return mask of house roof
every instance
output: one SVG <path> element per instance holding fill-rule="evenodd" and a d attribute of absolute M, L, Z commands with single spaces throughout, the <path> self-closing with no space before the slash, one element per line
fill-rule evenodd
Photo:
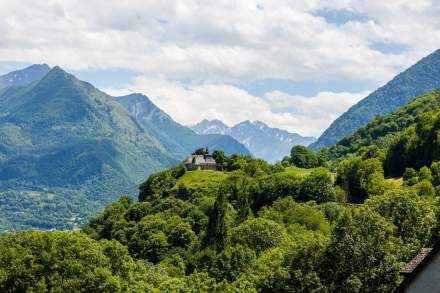
<path fill-rule="evenodd" d="M 408 274 L 412 273 L 417 266 L 421 263 L 432 250 L 432 248 L 422 248 L 422 249 L 418 255 L 416 256 L 401 269 L 400 272 L 402 274 Z"/>
<path fill-rule="evenodd" d="M 187 164 L 197 164 L 195 165 L 204 164 L 216 164 L 216 161 L 211 157 L 213 156 L 199 155 L 191 155 L 187 157 L 184 163 Z"/>
<path fill-rule="evenodd" d="M 432 248 L 423 248 L 417 256 L 416 256 L 401 269 L 400 273 L 405 276 L 404 280 L 396 290 L 397 293 L 401 292 L 405 292 L 405 290 L 412 282 L 416 277 L 426 266 L 434 257 L 438 253 L 440 252 L 440 242 Z"/>

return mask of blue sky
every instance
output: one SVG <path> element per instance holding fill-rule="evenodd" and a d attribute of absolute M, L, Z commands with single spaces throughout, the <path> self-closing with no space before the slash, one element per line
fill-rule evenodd
<path fill-rule="evenodd" d="M 397 0 L 389 2 L 370 0 L 289 1 L 285 0 L 240 1 L 220 0 L 195 1 L 181 0 L 166 2 L 132 0 L 126 1 L 91 0 L 83 3 L 74 0 L 42 1 L 21 0 L 3 3 L 0 13 L 0 74 L 35 63 L 46 63 L 52 66 L 57 65 L 113 95 L 120 95 L 135 91 L 144 93 L 176 120 L 184 124 L 193 124 L 205 118 L 216 118 L 232 124 L 245 120 L 261 120 L 270 125 L 306 135 L 318 136 L 335 119 L 355 103 L 424 56 L 440 48 L 440 7 L 432 0 Z"/>
<path fill-rule="evenodd" d="M 366 14 L 346 9 L 338 9 L 325 8 L 321 9 L 317 9 L 311 13 L 316 16 L 323 17 L 326 21 L 326 22 L 331 24 L 335 24 L 339 26 L 344 24 L 348 22 L 366 22 L 370 20 L 375 21 L 372 17 Z"/>

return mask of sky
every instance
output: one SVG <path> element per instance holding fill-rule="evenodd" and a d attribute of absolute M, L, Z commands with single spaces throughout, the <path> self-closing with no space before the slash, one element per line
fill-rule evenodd
<path fill-rule="evenodd" d="M 306 0 L 263 0 L 259 1 L 189 0 L 162 1 L 152 0 L 91 0 L 85 1 L 69 0 L 17 1 L 2 1 L 0 12 L 0 74 L 34 63 L 57 65 L 114 96 L 135 92 L 143 93 L 181 124 L 192 125 L 203 119 L 219 119 L 230 125 L 246 120 L 260 120 L 271 126 L 306 135 L 318 136 L 341 114 L 351 106 L 421 58 L 440 48 L 440 5 L 438 0 Z"/>

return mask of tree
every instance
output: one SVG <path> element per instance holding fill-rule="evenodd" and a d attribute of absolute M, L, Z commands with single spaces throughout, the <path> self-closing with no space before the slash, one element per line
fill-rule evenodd
<path fill-rule="evenodd" d="M 176 196 L 181 199 L 184 200 L 189 200 L 191 198 L 191 194 L 187 187 L 186 187 L 184 183 L 180 183 L 177 187 L 177 191 Z"/>
<path fill-rule="evenodd" d="M 198 253 L 194 256 L 195 260 L 194 265 L 196 271 L 202 271 L 207 272 L 218 281 L 226 280 L 230 282 L 236 280 L 240 275 L 242 273 L 251 267 L 256 262 L 256 256 L 254 251 L 246 246 L 238 245 L 225 246 L 225 249 L 217 253 L 216 251 L 209 248 L 207 248 Z"/>
<path fill-rule="evenodd" d="M 438 161 L 436 161 L 431 164 L 432 183 L 432 185 L 437 186 L 439 186 L 440 184 L 440 162 Z"/>
<path fill-rule="evenodd" d="M 158 172 L 150 175 L 148 179 L 139 186 L 139 201 L 156 200 L 170 195 L 170 191 L 177 181 L 177 179 L 184 175 L 186 173 L 186 169 L 183 164 L 179 164 L 169 169 Z"/>
<path fill-rule="evenodd" d="M 176 184 L 176 180 L 170 170 L 166 170 L 150 175 L 148 179 L 139 186 L 139 201 L 156 200 L 169 195 L 169 190 Z"/>
<path fill-rule="evenodd" d="M 312 168 L 317 166 L 318 164 L 318 156 L 313 151 L 308 148 L 304 146 L 298 145 L 295 146 L 291 148 L 291 157 L 290 159 L 292 164 L 298 167 L 303 168 Z"/>
<path fill-rule="evenodd" d="M 383 194 L 385 187 L 384 174 L 381 162 L 376 158 L 373 158 L 362 161 L 360 165 L 358 171 L 358 176 L 360 183 L 360 187 L 363 192 L 366 196 L 371 196 Z"/>
<path fill-rule="evenodd" d="M 184 222 L 182 218 L 176 215 L 168 218 L 162 218 L 159 213 L 155 215 L 149 215 L 143 218 L 134 228 L 133 234 L 128 244 L 129 249 L 131 254 L 138 258 L 147 260 L 156 264 L 167 257 L 176 249 L 185 249 L 189 247 L 196 238 L 195 234 L 188 223 Z"/>
<path fill-rule="evenodd" d="M 432 197 L 435 196 L 436 192 L 431 182 L 424 180 L 423 180 L 412 186 L 413 190 L 420 196 Z"/>
<path fill-rule="evenodd" d="M 255 190 L 254 185 L 252 178 L 250 178 L 243 173 L 237 173 L 230 176 L 222 182 L 221 190 L 228 195 L 228 200 L 232 205 L 237 212 L 236 223 L 238 224 L 246 220 L 251 213 L 251 199 L 250 195 L 252 190 Z"/>
<path fill-rule="evenodd" d="M 417 161 L 412 159 L 415 148 L 417 144 L 417 137 L 415 131 L 413 127 L 412 127 L 401 133 L 394 139 L 392 143 L 388 148 L 387 154 L 385 160 L 384 165 L 387 175 L 396 176 L 400 176 L 404 172 L 405 168 L 410 167 L 417 167 Z"/>
<path fill-rule="evenodd" d="M 225 167 L 225 164 L 228 158 L 225 155 L 225 154 L 223 150 L 214 150 L 214 153 L 213 151 L 212 156 L 216 162 L 218 167 L 221 170 L 219 171 L 223 171 Z"/>
<path fill-rule="evenodd" d="M 433 231 L 437 223 L 435 209 L 427 198 L 421 197 L 411 190 L 405 189 L 401 190 L 392 190 L 381 196 L 377 196 L 367 200 L 365 204 L 385 218 L 395 226 L 394 235 L 400 239 L 403 246 L 400 252 L 403 261 L 407 261 L 413 257 L 423 247 L 427 246 L 433 235 Z"/>
<path fill-rule="evenodd" d="M 287 197 L 275 201 L 272 206 L 265 206 L 259 213 L 259 217 L 272 220 L 279 224 L 283 225 L 287 228 L 300 225 L 301 226 L 308 230 L 321 232 L 319 233 L 327 236 L 330 232 L 330 226 L 323 213 L 315 207 L 304 203 L 295 202 L 291 197 Z"/>
<path fill-rule="evenodd" d="M 440 185 L 440 162 L 438 161 L 431 163 L 432 182 L 433 185 L 436 186 L 436 187 Z"/>
<path fill-rule="evenodd" d="M 384 174 L 381 162 L 376 158 L 374 158 L 363 160 L 359 157 L 352 157 L 342 162 L 339 166 L 337 172 L 336 183 L 346 190 L 352 201 L 361 202 L 370 196 L 379 195 L 383 193 L 385 189 L 385 185 Z"/>
<path fill-rule="evenodd" d="M 326 169 L 321 167 L 315 170 L 309 175 L 305 179 L 301 185 L 300 199 L 304 201 L 313 200 L 319 203 L 330 201 L 335 201 L 335 191 L 333 187 L 333 179 L 331 173 Z"/>
<path fill-rule="evenodd" d="M 281 161 L 282 166 L 284 167 L 288 167 L 290 165 L 291 161 L 290 157 L 286 156 L 284 156 Z"/>
<path fill-rule="evenodd" d="M 17 233 L 9 233 L 0 236 L 0 292 L 117 292 L 128 291 L 129 287 L 136 291 L 150 287 L 142 278 L 143 265 L 134 261 L 129 255 L 126 247 L 115 241 L 95 241 L 83 233 L 73 232 L 59 232 L 28 231 Z"/>
<path fill-rule="evenodd" d="M 293 198 L 297 198 L 299 196 L 302 182 L 302 177 L 296 175 L 285 173 L 283 172 L 257 178 L 256 181 L 256 189 L 251 193 L 252 201 L 252 209 L 255 213 L 262 207 L 266 205 L 270 205 L 277 199 L 289 196 Z"/>
<path fill-rule="evenodd" d="M 398 278 L 399 263 L 396 256 L 393 233 L 393 226 L 376 212 L 367 207 L 357 207 L 353 208 L 347 208 L 338 219 L 332 234 L 330 245 L 328 247 L 324 263 L 322 267 L 322 276 L 328 285 L 331 292 L 392 292 L 396 286 Z"/>
<path fill-rule="evenodd" d="M 403 176 L 404 183 L 408 186 L 412 186 L 416 184 L 418 181 L 418 175 L 416 170 L 412 168 L 406 168 L 404 173 Z"/>
<path fill-rule="evenodd" d="M 84 231 L 94 239 L 98 240 L 101 239 L 106 239 L 110 240 L 115 238 L 122 243 L 125 244 L 127 243 L 127 238 L 126 240 L 124 229 L 127 225 L 127 221 L 125 217 L 128 209 L 131 208 L 132 198 L 128 196 L 122 196 L 119 200 L 114 202 L 106 207 L 106 208 L 102 213 L 91 219 L 89 223 L 84 227 Z"/>
<path fill-rule="evenodd" d="M 218 250 L 222 250 L 225 246 L 227 234 L 226 215 L 227 210 L 228 206 L 228 201 L 227 191 L 224 186 L 220 186 L 218 194 L 215 203 L 213 207 L 209 213 L 209 220 L 205 238 L 204 239 L 204 247 L 213 246 Z"/>
<path fill-rule="evenodd" d="M 230 238 L 232 243 L 244 245 L 256 251 L 257 255 L 258 254 L 267 249 L 278 245 L 285 239 L 286 235 L 285 228 L 273 221 L 268 219 L 260 218 L 251 219 L 241 224 L 237 227 L 232 229 Z"/>
<path fill-rule="evenodd" d="M 423 166 L 419 171 L 418 176 L 418 180 L 421 181 L 426 181 L 431 182 L 432 180 L 432 175 L 431 171 L 427 166 Z"/>
<path fill-rule="evenodd" d="M 200 148 L 196 149 L 193 153 L 193 155 L 204 155 L 206 150 L 204 149 L 206 148 Z"/>

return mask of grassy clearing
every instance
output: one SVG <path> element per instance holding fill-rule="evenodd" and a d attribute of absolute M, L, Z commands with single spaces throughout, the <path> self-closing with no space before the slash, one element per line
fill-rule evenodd
<path fill-rule="evenodd" d="M 290 166 L 285 169 L 285 172 L 290 174 L 297 175 L 306 176 L 310 174 L 315 168 L 308 169 L 296 167 L 297 166 Z"/>
<path fill-rule="evenodd" d="M 229 176 L 227 173 L 218 171 L 211 171 L 208 170 L 204 171 L 188 171 L 181 177 L 177 180 L 176 187 L 182 184 L 193 193 L 199 193 L 205 195 L 216 195 L 217 191 L 217 188 L 221 181 L 222 181 Z"/>
<path fill-rule="evenodd" d="M 198 197 L 198 195 L 205 196 L 216 196 L 219 184 L 235 172 L 224 172 L 216 171 L 204 170 L 202 171 L 188 171 L 181 177 L 177 181 L 175 186 L 172 190 L 177 191 L 179 186 L 183 185 L 194 197 Z M 289 167 L 285 168 L 285 173 L 298 176 L 307 176 L 317 168 L 306 169 L 293 166 Z"/>
<path fill-rule="evenodd" d="M 403 178 L 387 178 L 386 181 L 388 183 L 395 186 L 396 187 L 401 187 L 403 184 Z"/>

